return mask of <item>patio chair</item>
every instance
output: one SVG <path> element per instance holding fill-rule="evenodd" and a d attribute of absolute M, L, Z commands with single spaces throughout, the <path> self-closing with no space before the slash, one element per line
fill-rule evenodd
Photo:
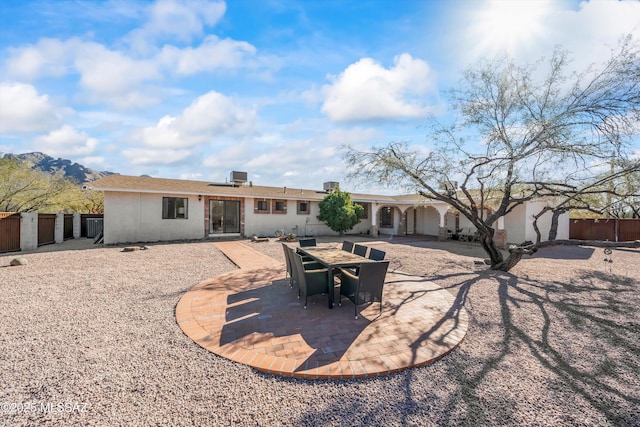
<path fill-rule="evenodd" d="M 378 261 L 382 261 L 385 257 L 386 253 L 384 251 L 374 248 L 370 248 L 370 251 L 368 257 L 370 259 Z"/>
<path fill-rule="evenodd" d="M 470 233 L 470 229 L 468 228 L 462 227 L 458 232 L 459 240 L 462 241 L 469 241 Z"/>
<path fill-rule="evenodd" d="M 352 253 L 354 248 L 354 243 L 350 241 L 348 241 L 344 240 L 342 246 L 342 250 Z"/>
<path fill-rule="evenodd" d="M 354 253 L 363 257 L 365 257 L 367 252 L 368 247 L 363 245 L 355 244 L 353 253 Z"/>
<path fill-rule="evenodd" d="M 364 303 L 378 301 L 380 304 L 380 315 L 382 312 L 382 297 L 385 278 L 389 263 L 389 261 L 380 261 L 373 263 L 363 263 L 360 267 L 359 273 L 357 276 L 347 269 L 341 270 L 341 281 L 340 294 L 345 296 L 351 300 L 354 304 L 355 319 L 358 319 L 359 312 L 358 307 Z"/>
<path fill-rule="evenodd" d="M 305 270 L 303 265 L 302 258 L 300 255 L 293 253 L 292 262 L 294 273 L 294 279 L 298 285 L 299 289 L 299 296 L 303 301 L 305 311 L 307 308 L 307 302 L 308 296 L 323 294 L 329 291 L 328 275 L 328 271 L 326 268 L 320 269 L 313 269 Z"/>
<path fill-rule="evenodd" d="M 299 243 L 300 247 L 307 247 L 316 246 L 317 244 L 316 239 L 314 238 L 309 238 L 307 239 L 299 239 Z"/>
<path fill-rule="evenodd" d="M 286 272 L 285 279 L 286 279 L 288 274 L 289 281 L 291 288 L 293 285 L 293 271 L 289 253 L 288 247 L 283 241 L 282 243 L 286 266 Z"/>
<path fill-rule="evenodd" d="M 285 251 L 285 258 L 288 264 L 288 268 L 292 269 L 289 272 L 290 276 L 289 280 L 290 286 L 292 289 L 294 284 L 297 284 L 295 278 L 295 272 L 293 264 L 294 257 L 301 257 L 303 261 L 303 266 L 305 270 L 321 269 L 325 267 L 321 264 L 312 260 L 307 261 L 304 256 L 296 253 L 294 249 L 287 245 L 283 243 L 283 247 Z M 300 293 L 298 288 L 298 298 Z"/>

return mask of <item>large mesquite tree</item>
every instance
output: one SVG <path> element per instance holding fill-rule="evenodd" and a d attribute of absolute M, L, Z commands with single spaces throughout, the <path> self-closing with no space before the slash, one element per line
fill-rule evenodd
<path fill-rule="evenodd" d="M 637 196 L 638 188 L 615 184 L 622 181 L 635 181 L 640 171 L 637 142 L 640 132 L 640 63 L 638 42 L 629 36 L 625 38 L 602 66 L 589 68 L 579 73 L 568 72 L 568 54 L 558 48 L 548 60 L 520 67 L 507 57 L 484 61 L 464 72 L 461 84 L 450 92 L 452 116 L 457 118 L 447 123 L 430 118 L 430 143 L 426 151 L 413 149 L 406 143 L 396 142 L 362 152 L 348 147 L 345 156 L 353 177 L 386 183 L 405 184 L 425 197 L 446 202 L 471 221 L 481 235 L 481 244 L 489 256 L 492 269 L 508 271 L 526 254 L 532 254 L 542 245 L 540 231 L 536 242 L 526 242 L 511 247 L 506 259 L 493 241 L 497 220 L 530 200 L 546 200 L 546 206 L 532 218 L 536 231 L 538 218 L 550 214 L 553 220 L 548 240 L 556 239 L 558 216 L 574 209 L 589 209 L 590 194 L 610 194 L 618 200 Z"/>

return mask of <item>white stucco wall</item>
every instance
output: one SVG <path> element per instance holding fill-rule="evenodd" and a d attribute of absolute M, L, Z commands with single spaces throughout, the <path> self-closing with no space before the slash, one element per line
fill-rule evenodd
<path fill-rule="evenodd" d="M 299 236 L 308 236 L 339 235 L 316 218 L 319 213 L 319 206 L 318 202 L 310 202 L 310 214 L 297 214 L 297 207 L 298 200 L 286 200 L 287 205 L 286 214 L 263 214 L 254 212 L 255 202 L 255 198 L 247 198 L 245 205 L 245 235 L 248 237 L 255 235 L 260 236 L 272 236 L 279 230 L 284 230 L 285 233 L 294 233 Z M 369 228 L 370 220 L 365 219 L 346 234 L 351 234 L 366 233 Z"/>
<path fill-rule="evenodd" d="M 507 234 L 507 243 L 512 244 L 519 244 L 525 241 L 526 230 L 524 226 L 526 215 L 526 210 L 525 205 L 519 205 L 514 210 L 504 217 L 504 228 Z"/>
<path fill-rule="evenodd" d="M 460 215 L 459 218 L 459 228 L 463 228 L 467 229 L 470 228 L 474 229 L 476 228 L 464 215 Z"/>
<path fill-rule="evenodd" d="M 119 193 L 105 191 L 104 234 L 104 240 L 105 244 L 164 241 L 188 239 L 200 239 L 204 237 L 204 201 L 198 201 L 197 196 L 186 196 L 178 194 Z M 162 197 L 188 197 L 188 219 L 162 219 Z"/>
<path fill-rule="evenodd" d="M 416 234 L 437 236 L 439 232 L 440 215 L 436 209 L 432 207 L 420 207 L 417 209 L 416 224 Z M 454 223 L 455 225 L 455 218 Z"/>
<path fill-rule="evenodd" d="M 450 211 L 446 213 L 445 218 L 445 225 L 447 229 L 447 230 L 451 230 L 454 234 L 456 231 L 456 214 Z"/>
<path fill-rule="evenodd" d="M 526 215 L 524 219 L 525 236 L 525 240 L 529 240 L 535 242 L 537 238 L 533 225 L 533 216 L 538 214 L 546 205 L 546 202 L 528 202 L 526 205 Z M 541 235 L 541 240 L 544 241 L 548 240 L 548 234 L 550 229 L 552 216 L 552 212 L 546 212 L 543 216 L 539 218 L 537 222 Z M 558 232 L 556 239 L 569 239 L 569 214 L 563 214 L 559 217 L 558 224 Z"/>

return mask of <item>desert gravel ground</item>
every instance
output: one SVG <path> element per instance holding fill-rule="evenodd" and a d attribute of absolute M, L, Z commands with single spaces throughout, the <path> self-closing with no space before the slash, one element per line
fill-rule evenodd
<path fill-rule="evenodd" d="M 185 292 L 200 281 L 237 268 L 209 241 L 149 245 L 149 250 L 122 252 L 122 247 L 97 247 L 82 240 L 40 248 L 32 253 L 2 254 L 0 260 L 0 425 L 61 425 L 130 426 L 167 425 L 258 426 L 446 426 L 451 425 L 588 426 L 640 426 L 640 250 L 614 250 L 607 263 L 602 249 L 586 247 L 552 247 L 522 261 L 509 273 L 491 272 L 473 262 L 483 255 L 475 245 L 398 238 L 385 241 L 362 239 L 386 251 L 393 269 L 429 277 L 463 302 L 470 318 L 469 334 L 458 349 L 432 365 L 374 379 L 322 381 L 290 379 L 263 374 L 203 350 L 182 333 L 174 318 L 174 307 Z M 281 245 L 275 241 L 251 244 L 253 248 L 283 261 Z M 8 267 L 15 257 L 27 258 L 27 266 Z"/>

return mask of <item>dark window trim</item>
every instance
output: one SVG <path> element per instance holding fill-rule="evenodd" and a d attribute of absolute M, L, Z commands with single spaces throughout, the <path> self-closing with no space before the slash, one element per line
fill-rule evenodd
<path fill-rule="evenodd" d="M 271 206 L 270 199 L 256 199 L 254 205 L 254 213 L 257 214 L 270 214 L 271 212 Z M 259 203 L 261 202 L 265 203 L 265 205 L 266 209 L 259 209 Z"/>
<path fill-rule="evenodd" d="M 188 198 L 184 197 L 162 197 L 162 219 L 188 219 Z M 184 213 L 180 213 L 180 208 L 184 208 Z M 179 200 L 182 203 L 178 203 Z"/>
<path fill-rule="evenodd" d="M 285 200 L 276 199 L 272 200 L 272 213 L 275 214 L 286 214 L 287 212 L 287 201 Z M 281 203 L 283 208 L 284 209 L 277 209 L 277 207 L 279 203 Z"/>
<path fill-rule="evenodd" d="M 384 207 L 380 209 L 380 228 L 393 228 L 394 218 L 394 212 L 393 208 L 388 207 Z M 390 222 L 390 223 L 383 222 L 384 218 L 385 220 L 387 216 Z M 388 214 L 383 214 L 383 212 L 388 212 Z"/>
<path fill-rule="evenodd" d="M 310 202 L 308 201 L 304 201 L 300 200 L 296 202 L 297 212 L 297 214 L 302 215 L 309 215 L 310 213 Z M 306 210 L 302 210 L 301 211 L 300 206 L 302 203 L 306 204 L 307 209 Z"/>

